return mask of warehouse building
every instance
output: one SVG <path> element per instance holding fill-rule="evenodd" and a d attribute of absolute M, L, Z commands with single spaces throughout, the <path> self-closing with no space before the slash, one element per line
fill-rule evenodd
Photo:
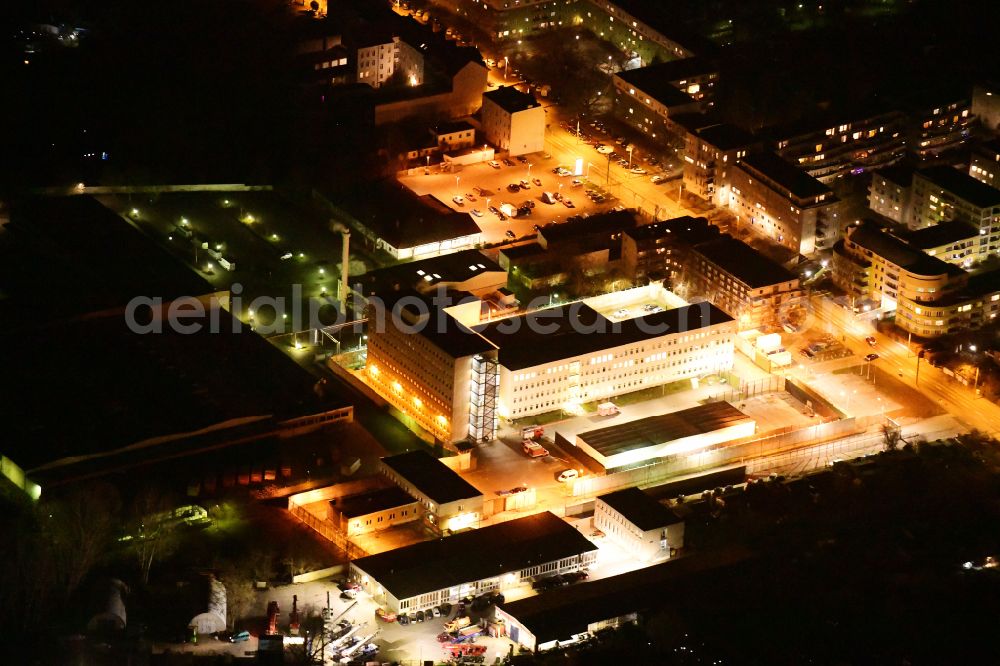
<path fill-rule="evenodd" d="M 727 402 L 720 401 L 672 413 L 649 417 L 622 424 L 581 433 L 576 436 L 576 446 L 605 468 L 607 472 L 654 461 L 670 456 L 703 450 L 755 434 L 756 422 Z"/>
<path fill-rule="evenodd" d="M 605 533 L 609 538 L 628 552 L 645 561 L 671 556 L 670 553 L 683 547 L 684 521 L 667 507 L 652 498 L 639 488 L 633 487 L 598 496 L 595 501 L 594 527 Z"/>
<path fill-rule="evenodd" d="M 483 494 L 451 469 L 424 451 L 419 450 L 383 458 L 380 462 L 380 471 L 398 486 L 418 501 L 423 510 L 425 519 L 429 526 L 438 531 L 449 530 L 453 531 L 478 526 L 483 510 Z"/>
<path fill-rule="evenodd" d="M 720 575 L 740 575 L 752 554 L 740 548 L 701 553 L 696 557 L 683 557 L 619 575 L 565 587 L 506 603 L 496 608 L 496 618 L 504 624 L 509 638 L 527 650 L 541 652 L 557 647 L 587 641 L 599 630 L 642 622 L 646 614 L 673 604 Z"/>
<path fill-rule="evenodd" d="M 596 561 L 597 547 L 576 529 L 549 511 L 450 536 L 420 543 L 355 560 L 350 564 L 350 578 L 360 584 L 380 605 L 393 612 L 416 612 L 447 602 L 455 603 L 462 598 L 496 590 L 502 591 L 529 581 L 536 577 L 586 569 Z"/>

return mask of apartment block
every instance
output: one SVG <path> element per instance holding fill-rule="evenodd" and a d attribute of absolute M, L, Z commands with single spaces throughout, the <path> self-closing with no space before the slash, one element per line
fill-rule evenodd
<path fill-rule="evenodd" d="M 885 314 L 891 314 L 902 300 L 917 302 L 937 299 L 953 282 L 965 274 L 961 268 L 925 253 L 870 221 L 863 221 L 859 224 L 849 227 L 846 236 L 834 246 L 833 261 L 833 276 L 835 283 L 854 297 L 856 301 L 870 300 Z"/>
<path fill-rule="evenodd" d="M 795 123 L 767 129 L 761 133 L 766 139 L 765 146 L 817 179 L 826 182 L 841 176 L 887 166 L 901 159 L 906 153 L 905 142 L 909 129 L 908 116 L 901 110 L 886 110 L 826 115 L 822 117 L 811 117 Z"/>
<path fill-rule="evenodd" d="M 968 174 L 946 166 L 936 166 L 919 170 L 914 174 L 911 210 L 908 226 L 914 230 L 952 220 L 964 221 L 976 227 L 983 238 L 980 243 L 986 242 L 985 252 L 992 253 L 1000 250 L 1000 191 L 974 178 Z"/>
<path fill-rule="evenodd" d="M 514 87 L 502 86 L 483 94 L 481 116 L 483 129 L 488 141 L 502 151 L 507 151 L 511 156 L 515 156 L 544 150 L 545 127 L 546 123 L 545 111 L 531 94 L 521 92 Z"/>
<path fill-rule="evenodd" d="M 688 293 L 702 295 L 737 320 L 741 330 L 782 323 L 794 309 L 800 306 L 802 295 L 799 278 L 780 265 L 772 261 L 745 243 L 728 235 L 693 246 L 687 261 L 686 278 L 688 282 Z"/>
<path fill-rule="evenodd" d="M 698 84 L 679 87 L 668 78 L 660 77 L 659 70 L 670 63 L 623 71 L 613 75 L 612 79 L 614 87 L 613 112 L 617 118 L 649 136 L 662 142 L 680 140 L 675 126 L 669 122 L 669 118 L 678 114 L 689 114 L 699 110 L 703 104 L 686 91 L 687 87 L 701 90 Z"/>
<path fill-rule="evenodd" d="M 728 204 L 729 194 L 728 188 L 731 168 L 753 149 L 759 146 L 759 142 L 749 133 L 731 124 L 706 121 L 705 116 L 692 114 L 675 117 L 674 123 L 684 128 L 683 184 L 685 189 L 703 199 L 721 207 Z"/>
<path fill-rule="evenodd" d="M 802 255 L 808 256 L 828 245 L 833 235 L 828 229 L 831 207 L 838 200 L 827 186 L 770 152 L 756 152 L 745 157 L 729 171 L 729 207 L 736 217 L 738 227 L 768 238 Z"/>
<path fill-rule="evenodd" d="M 975 145 L 972 150 L 969 173 L 970 176 L 992 187 L 1000 186 L 1000 140 L 995 139 Z"/>
<path fill-rule="evenodd" d="M 626 551 L 645 561 L 669 556 L 672 550 L 683 548 L 684 522 L 672 511 L 652 498 L 640 489 L 632 487 L 596 497 L 594 512 L 594 526 L 603 532 Z"/>
<path fill-rule="evenodd" d="M 686 216 L 641 226 L 625 231 L 622 236 L 621 247 L 621 270 L 637 284 L 661 280 L 668 286 L 676 284 L 683 271 L 692 247 L 719 237 L 721 231 L 705 219 Z"/>
<path fill-rule="evenodd" d="M 967 269 L 974 263 L 986 258 L 989 254 L 987 238 L 979 230 L 966 222 L 957 220 L 948 222 L 942 222 L 932 226 L 900 234 L 900 237 L 912 247 L 932 256 Z"/>
<path fill-rule="evenodd" d="M 901 166 L 892 166 L 879 169 L 873 172 L 869 192 L 869 208 L 879 214 L 900 224 L 906 224 L 911 214 L 910 210 L 913 176 L 913 169 Z"/>

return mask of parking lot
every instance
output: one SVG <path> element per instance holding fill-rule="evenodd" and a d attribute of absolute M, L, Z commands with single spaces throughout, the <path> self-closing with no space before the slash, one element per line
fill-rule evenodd
<path fill-rule="evenodd" d="M 471 214 L 483 232 L 485 243 L 496 243 L 509 239 L 508 230 L 517 238 L 534 235 L 534 227 L 565 220 L 575 215 L 591 214 L 613 208 L 617 204 L 613 198 L 607 196 L 601 204 L 591 200 L 587 195 L 588 191 L 604 191 L 586 180 L 586 172 L 580 177 L 571 175 L 559 176 L 552 171 L 561 165 L 572 171 L 573 165 L 562 163 L 554 156 L 546 158 L 543 152 L 525 156 L 527 164 L 512 158 L 513 166 L 507 166 L 497 159 L 498 169 L 484 163 L 464 167 L 452 173 L 440 171 L 433 167 L 427 176 L 421 171 L 415 175 L 401 177 L 399 181 L 419 195 L 431 194 L 455 210 Z M 504 203 L 519 209 L 526 201 L 535 204 L 527 216 L 503 214 L 505 219 L 489 208 L 500 209 Z M 542 196 L 546 191 L 561 197 L 562 201 L 547 204 Z M 452 200 L 457 196 L 463 197 L 461 205 Z M 519 185 L 517 191 L 507 190 L 511 185 Z M 523 180 L 527 188 L 520 186 Z"/>

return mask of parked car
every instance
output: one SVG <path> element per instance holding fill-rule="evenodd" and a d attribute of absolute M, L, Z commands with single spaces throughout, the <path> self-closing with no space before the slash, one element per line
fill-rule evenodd
<path fill-rule="evenodd" d="M 517 158 L 516 158 L 519 162 L 523 164 L 528 164 L 528 160 L 525 156 L 521 155 L 523 156 L 517 156 Z"/>
<path fill-rule="evenodd" d="M 457 195 L 452 198 L 453 202 L 460 206 L 464 206 L 464 199 L 461 195 Z"/>
<path fill-rule="evenodd" d="M 500 169 L 501 167 L 500 163 L 495 160 L 490 160 L 488 163 L 492 168 L 496 169 Z"/>
<path fill-rule="evenodd" d="M 575 208 L 575 204 L 569 199 L 568 198 L 564 198 L 563 200 L 563 204 L 568 208 Z"/>
<path fill-rule="evenodd" d="M 505 231 L 505 236 L 510 239 L 514 239 L 516 237 L 513 231 L 509 229 Z"/>
<path fill-rule="evenodd" d="M 409 616 L 405 614 L 400 614 L 397 619 L 398 624 L 406 626 L 410 623 Z"/>
<path fill-rule="evenodd" d="M 579 187 L 583 185 L 583 181 L 579 179 L 573 179 L 572 184 L 571 182 L 572 187 Z"/>
<path fill-rule="evenodd" d="M 647 172 L 644 168 L 640 167 L 633 167 L 631 170 L 632 173 L 640 175 L 644 175 L 648 173 Z"/>
<path fill-rule="evenodd" d="M 248 631 L 241 631 L 231 635 L 228 640 L 232 643 L 244 642 L 250 640 L 250 635 Z"/>
<path fill-rule="evenodd" d="M 532 181 L 536 186 L 541 187 L 542 185 L 542 181 L 538 178 L 537 177 L 532 179 Z"/>
<path fill-rule="evenodd" d="M 567 482 L 571 480 L 575 479 L 579 477 L 579 472 L 575 469 L 566 469 L 559 474 L 557 478 L 558 482 Z"/>
<path fill-rule="evenodd" d="M 877 341 L 875 337 L 873 336 L 868 336 L 864 339 L 869 346 L 874 347 L 877 345 Z"/>
<path fill-rule="evenodd" d="M 521 189 L 527 190 L 530 189 L 531 185 L 529 181 L 525 179 L 521 179 L 519 183 Z"/>
<path fill-rule="evenodd" d="M 483 214 L 480 210 L 476 209 L 472 209 L 470 212 L 473 216 L 477 217 L 481 217 L 484 215 Z"/>
<path fill-rule="evenodd" d="M 452 610 L 452 606 L 449 602 L 445 602 L 440 605 L 441 612 L 444 617 L 450 616 Z"/>
<path fill-rule="evenodd" d="M 441 612 L 440 607 L 434 607 L 432 610 L 433 617 L 437 618 L 441 617 Z"/>
<path fill-rule="evenodd" d="M 476 197 L 472 194 L 467 193 L 466 192 L 465 197 L 467 200 L 472 202 L 476 201 Z"/>
<path fill-rule="evenodd" d="M 420 610 L 416 612 L 416 622 L 420 623 L 424 621 L 425 619 L 425 612 L 422 610 Z"/>
<path fill-rule="evenodd" d="M 566 584 L 570 584 L 584 580 L 588 577 L 588 573 L 584 571 L 576 571 L 563 574 L 563 579 Z"/>
<path fill-rule="evenodd" d="M 340 597 L 341 599 L 350 600 L 356 599 L 357 595 L 357 591 L 352 589 L 348 589 L 341 592 Z"/>
<path fill-rule="evenodd" d="M 521 188 L 519 183 L 515 183 L 509 183 L 506 188 L 509 192 L 514 193 L 519 192 Z"/>
<path fill-rule="evenodd" d="M 865 360 L 868 362 L 871 362 L 878 359 L 879 355 L 875 353 L 870 353 L 865 356 Z"/>
<path fill-rule="evenodd" d="M 515 166 L 515 163 L 508 158 L 503 158 L 502 160 L 503 164 L 509 167 L 514 166 Z"/>

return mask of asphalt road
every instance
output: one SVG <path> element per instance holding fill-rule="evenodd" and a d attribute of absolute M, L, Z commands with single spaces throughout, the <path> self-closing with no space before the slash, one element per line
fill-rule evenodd
<path fill-rule="evenodd" d="M 880 365 L 883 370 L 894 374 L 908 386 L 912 386 L 939 404 L 949 413 L 970 427 L 996 436 L 1000 435 L 1000 407 L 981 397 L 977 397 L 972 389 L 961 385 L 925 361 L 919 361 L 919 379 L 917 375 L 918 358 L 906 345 L 874 331 L 868 324 L 856 322 L 848 311 L 831 303 L 814 303 L 813 314 L 831 333 L 847 336 L 843 343 L 861 357 L 874 351 L 880 357 L 875 363 Z M 873 350 L 864 339 L 873 334 L 878 342 Z"/>

